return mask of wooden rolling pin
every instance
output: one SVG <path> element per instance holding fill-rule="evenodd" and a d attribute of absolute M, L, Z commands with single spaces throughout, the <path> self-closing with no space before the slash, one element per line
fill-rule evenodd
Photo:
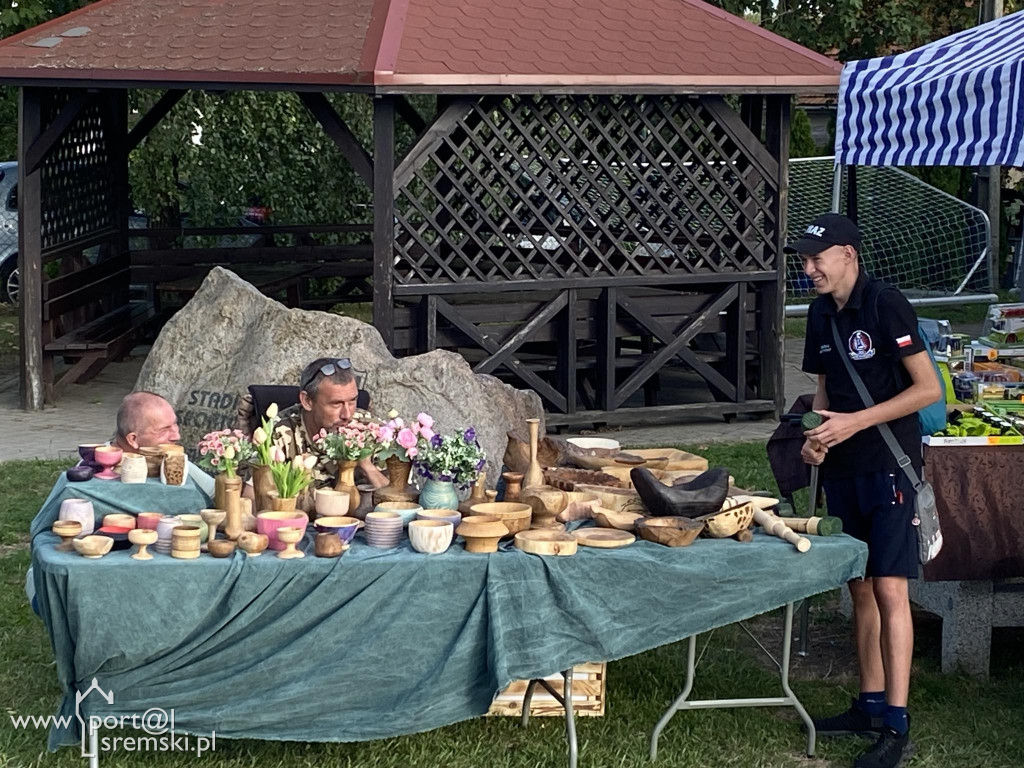
<path fill-rule="evenodd" d="M 840 518 L 831 516 L 821 517 L 816 516 L 808 518 L 778 517 L 784 524 L 792 530 L 802 533 L 823 536 L 842 534 L 842 522 Z"/>
<path fill-rule="evenodd" d="M 789 542 L 800 552 L 807 552 L 811 546 L 810 540 L 798 534 L 787 526 L 780 518 L 766 511 L 754 509 L 754 520 L 770 534 Z"/>

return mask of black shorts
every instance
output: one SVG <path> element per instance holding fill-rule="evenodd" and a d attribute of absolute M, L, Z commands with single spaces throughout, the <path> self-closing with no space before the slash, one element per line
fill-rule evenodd
<path fill-rule="evenodd" d="M 844 478 L 825 479 L 823 485 L 829 514 L 842 519 L 843 532 L 867 543 L 869 552 L 866 570 L 866 577 L 885 576 L 916 578 L 918 574 L 917 532 L 913 524 L 915 491 L 905 473 L 898 469 L 892 472 L 883 470 Z"/>

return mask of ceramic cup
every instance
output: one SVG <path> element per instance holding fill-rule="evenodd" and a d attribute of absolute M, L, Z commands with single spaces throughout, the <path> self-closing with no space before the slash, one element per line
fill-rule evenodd
<path fill-rule="evenodd" d="M 317 516 L 347 516 L 350 502 L 350 497 L 348 493 L 327 488 L 320 488 L 315 490 L 315 508 Z"/>
<path fill-rule="evenodd" d="M 403 527 L 407 527 L 410 522 L 416 519 L 417 514 L 423 510 L 419 504 L 412 502 L 398 501 L 400 502 L 383 502 L 376 505 L 374 512 L 396 512 L 402 519 Z"/>
<path fill-rule="evenodd" d="M 95 462 L 95 449 L 106 444 L 102 443 L 95 444 L 80 444 L 78 447 L 78 453 L 83 463 L 96 471 L 101 469 L 100 465 Z"/>
<path fill-rule="evenodd" d="M 411 545 L 416 551 L 427 554 L 439 554 L 445 552 L 450 545 L 454 534 L 454 527 L 452 523 L 434 520 L 415 520 L 409 523 L 408 532 Z"/>
<path fill-rule="evenodd" d="M 403 518 L 396 512 L 386 511 L 374 512 L 367 513 L 365 523 L 365 535 L 368 544 L 375 547 L 390 548 L 398 545 L 403 536 Z"/>
<path fill-rule="evenodd" d="M 154 546 L 157 551 L 165 554 L 169 554 L 171 550 L 172 538 L 172 530 L 183 523 L 177 516 L 162 516 L 157 526 L 158 540 Z"/>
<path fill-rule="evenodd" d="M 276 533 L 277 529 L 283 527 L 297 527 L 305 530 L 308 523 L 308 518 L 304 513 L 295 512 L 262 511 L 257 516 L 257 532 L 268 537 L 270 548 L 279 551 L 285 550 L 286 544 L 279 540 Z"/>
<path fill-rule="evenodd" d="M 136 516 L 125 513 L 112 513 L 104 516 L 102 522 L 103 527 L 112 526 L 129 529 L 137 527 Z"/>
<path fill-rule="evenodd" d="M 121 461 L 122 455 L 122 449 L 117 446 L 107 445 L 96 447 L 94 453 L 96 463 L 103 467 L 103 471 L 95 475 L 96 478 L 110 480 L 117 480 L 119 476 L 111 470 Z"/>
<path fill-rule="evenodd" d="M 120 471 L 122 483 L 145 483 L 148 473 L 148 469 L 146 459 L 143 455 L 135 453 L 123 453 L 121 461 L 121 467 Z"/>
<path fill-rule="evenodd" d="M 95 515 L 92 502 L 84 499 L 71 498 L 62 501 L 58 517 L 61 520 L 74 520 L 80 522 L 82 526 L 81 535 L 85 536 L 93 533 L 95 529 Z"/>
<path fill-rule="evenodd" d="M 325 516 L 317 519 L 314 523 L 316 530 L 320 533 L 335 533 L 343 544 L 348 544 L 354 537 L 359 525 L 359 521 L 356 518 L 344 516 Z"/>
<path fill-rule="evenodd" d="M 200 530 L 200 542 L 205 543 L 208 538 L 208 525 L 199 514 L 186 514 L 178 516 L 183 525 L 188 525 L 198 527 Z"/>
<path fill-rule="evenodd" d="M 417 519 L 426 520 L 433 520 L 451 523 L 455 528 L 461 523 L 462 515 L 457 511 L 446 509 L 424 509 L 417 513 Z"/>
<path fill-rule="evenodd" d="M 158 525 L 163 515 L 158 512 L 142 512 L 137 515 L 136 522 L 136 527 L 144 529 L 157 530 Z"/>

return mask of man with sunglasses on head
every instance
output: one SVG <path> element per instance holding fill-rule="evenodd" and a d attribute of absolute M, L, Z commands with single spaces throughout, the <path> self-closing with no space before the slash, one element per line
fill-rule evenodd
<path fill-rule="evenodd" d="M 356 413 L 359 392 L 351 362 L 348 358 L 319 358 L 305 367 L 300 378 L 299 403 L 280 412 L 274 427 L 274 443 L 283 449 L 288 459 L 303 453 L 317 456 L 318 460 L 313 470 L 314 488 L 333 484 L 337 474 L 337 464 L 319 451 L 313 439 L 323 429 L 330 430 L 348 423 Z M 372 462 L 371 458 L 365 458 L 357 465 L 367 482 L 377 488 L 388 484 L 387 478 Z M 312 493 L 307 493 L 300 497 L 299 503 L 306 512 L 312 510 Z"/>

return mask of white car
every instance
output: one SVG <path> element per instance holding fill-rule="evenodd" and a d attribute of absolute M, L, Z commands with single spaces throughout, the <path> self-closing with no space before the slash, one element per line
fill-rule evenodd
<path fill-rule="evenodd" d="M 19 288 L 18 253 L 18 164 L 14 162 L 1 162 L 0 167 L 0 302 L 17 303 Z"/>

